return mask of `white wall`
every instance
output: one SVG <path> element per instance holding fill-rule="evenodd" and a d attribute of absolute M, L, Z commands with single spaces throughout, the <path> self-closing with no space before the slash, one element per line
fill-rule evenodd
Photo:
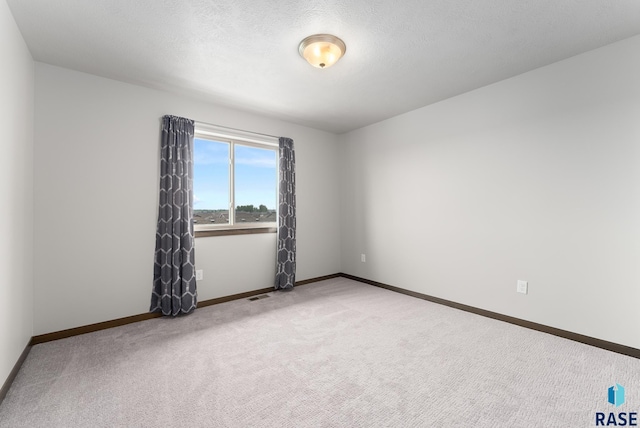
<path fill-rule="evenodd" d="M 158 190 L 159 119 L 166 114 L 179 115 L 199 121 L 294 139 L 297 159 L 298 244 L 298 280 L 334 273 L 340 268 L 339 217 L 331 214 L 339 204 L 338 181 L 333 164 L 338 156 L 337 138 L 332 134 L 224 108 L 171 94 L 47 65 L 36 62 L 35 191 L 36 268 L 35 273 L 35 335 L 147 312 L 151 294 Z M 275 273 L 275 234 L 196 238 L 196 266 L 204 271 L 204 280 L 198 282 L 199 299 L 203 300 L 272 286 Z"/>
<path fill-rule="evenodd" d="M 0 366 L 0 386 L 3 384 L 31 337 L 33 329 L 33 157 L 34 89 L 34 63 L 5 1 L 0 0 L 0 56 L 2 63 L 0 67 L 0 115 L 3 125 L 2 137 L 0 141 L 0 273 Z"/>
<path fill-rule="evenodd" d="M 519 76 L 341 136 L 342 170 L 342 270 L 346 273 L 594 337 L 640 348 L 640 113 L 640 37 L 635 37 Z M 529 280 L 530 295 L 516 294 L 516 280 Z M 360 263 L 360 253 L 367 253 L 367 263 Z"/>

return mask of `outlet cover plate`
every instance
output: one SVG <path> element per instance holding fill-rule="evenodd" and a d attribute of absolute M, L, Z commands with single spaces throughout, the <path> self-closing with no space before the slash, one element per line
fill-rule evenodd
<path fill-rule="evenodd" d="M 519 280 L 517 282 L 517 292 L 520 293 L 524 294 L 528 294 L 528 283 L 527 281 Z"/>
<path fill-rule="evenodd" d="M 203 280 L 203 270 L 196 270 L 196 280 Z"/>

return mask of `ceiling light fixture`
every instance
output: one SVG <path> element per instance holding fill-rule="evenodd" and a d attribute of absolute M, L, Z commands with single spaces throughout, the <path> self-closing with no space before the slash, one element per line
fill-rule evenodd
<path fill-rule="evenodd" d="M 342 40 L 335 36 L 328 34 L 315 34 L 307 37 L 300 42 L 299 47 L 299 54 L 313 66 L 319 68 L 328 68 L 337 62 L 346 52 L 346 45 Z"/>

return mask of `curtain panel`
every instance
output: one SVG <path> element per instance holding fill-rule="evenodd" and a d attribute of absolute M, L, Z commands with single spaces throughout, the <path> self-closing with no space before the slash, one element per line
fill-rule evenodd
<path fill-rule="evenodd" d="M 166 316 L 175 316 L 192 312 L 197 306 L 193 216 L 193 144 L 195 124 L 193 120 L 172 116 L 163 116 L 161 130 L 160 179 L 158 220 L 157 225 L 153 288 L 150 308 L 150 312 L 160 312 Z"/>
<path fill-rule="evenodd" d="M 295 283 L 296 263 L 296 205 L 295 182 L 295 156 L 293 140 L 289 138 L 279 137 L 279 195 L 278 218 L 277 247 L 277 266 L 275 284 L 275 290 L 292 290 Z"/>

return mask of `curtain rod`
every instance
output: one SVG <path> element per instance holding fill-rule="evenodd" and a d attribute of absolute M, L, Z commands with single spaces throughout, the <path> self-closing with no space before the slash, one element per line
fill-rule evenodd
<path fill-rule="evenodd" d="M 248 131 L 236 128 L 228 127 L 217 125 L 195 120 L 194 122 L 198 125 L 207 128 L 217 129 L 221 131 L 230 131 L 259 136 L 277 139 L 280 137 L 267 134 Z"/>

